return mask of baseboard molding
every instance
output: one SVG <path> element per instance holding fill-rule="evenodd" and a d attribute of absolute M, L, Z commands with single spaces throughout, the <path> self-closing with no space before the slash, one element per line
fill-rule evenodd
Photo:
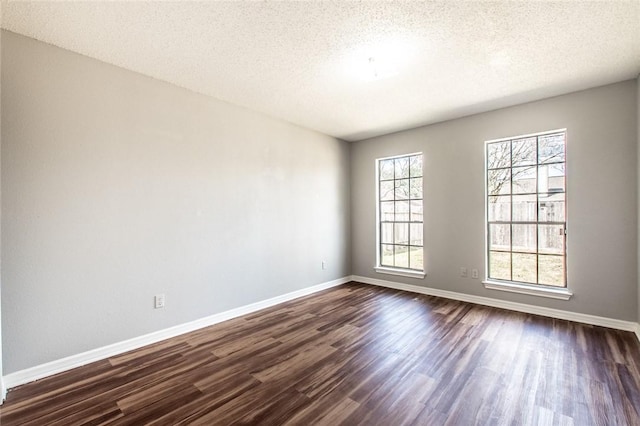
<path fill-rule="evenodd" d="M 634 332 L 640 341 L 640 324 L 638 323 L 560 310 L 449 291 L 359 276 L 349 276 L 327 282 L 226 311 L 193 321 L 85 352 L 19 371 L 0 377 L 0 396 L 4 401 L 7 391 L 14 387 L 34 381 L 42 378 L 114 356 L 148 345 L 244 315 L 353 281 L 405 291 L 439 297 L 537 315 Z"/>
<path fill-rule="evenodd" d="M 99 348 L 88 351 L 19 371 L 4 376 L 1 385 L 4 393 L 11 388 L 84 365 L 130 351 L 151 344 L 193 331 L 254 312 L 346 283 L 351 281 L 351 277 L 347 276 L 339 279 L 323 283 L 258 302 L 243 306 L 186 323 Z"/>
<path fill-rule="evenodd" d="M 632 322 L 591 315 L 525 304 L 484 297 L 425 287 L 389 281 L 360 276 L 352 276 L 352 280 L 357 282 L 433 296 L 504 309 L 582 323 L 627 331 L 635 332 L 640 341 L 640 324 Z"/>
<path fill-rule="evenodd" d="M 5 382 L 3 377 L 0 377 L 0 406 L 6 399 L 7 393 L 7 389 L 5 385 Z"/>

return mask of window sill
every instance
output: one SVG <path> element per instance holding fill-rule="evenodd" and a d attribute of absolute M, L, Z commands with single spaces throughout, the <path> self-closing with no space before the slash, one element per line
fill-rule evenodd
<path fill-rule="evenodd" d="M 426 275 L 424 272 L 411 270 L 399 269 L 384 267 L 375 267 L 375 271 L 379 273 L 386 274 L 394 275 L 412 278 L 423 279 Z"/>
<path fill-rule="evenodd" d="M 531 295 L 564 300 L 569 300 L 573 294 L 567 288 L 556 288 L 507 282 L 491 281 L 487 280 L 483 282 L 485 288 L 495 290 Z"/>

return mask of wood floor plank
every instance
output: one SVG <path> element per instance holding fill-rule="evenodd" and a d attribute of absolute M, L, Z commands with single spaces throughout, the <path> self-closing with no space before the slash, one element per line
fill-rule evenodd
<path fill-rule="evenodd" d="M 320 425 L 332 426 L 341 424 L 347 420 L 350 416 L 359 406 L 359 404 L 347 397 L 338 393 L 332 393 L 323 396 L 315 400 L 308 406 L 303 409 L 299 410 L 282 425 Z"/>
<path fill-rule="evenodd" d="M 195 400 L 159 419 L 157 423 L 149 423 L 155 425 L 186 425 L 191 424 L 196 420 L 208 416 L 213 412 L 235 400 L 245 398 L 250 390 L 261 385 L 261 382 L 250 375 L 246 374 L 240 374 L 227 377 L 221 381 L 217 386 L 204 393 L 204 397 Z"/>
<path fill-rule="evenodd" d="M 10 390 L 6 403 L 0 407 L 1 425 L 192 425 L 263 424 L 311 425 L 507 425 L 528 424 L 580 426 L 593 425 L 640 425 L 640 342 L 631 333 L 355 283 L 351 283 L 292 301 L 50 377 Z"/>

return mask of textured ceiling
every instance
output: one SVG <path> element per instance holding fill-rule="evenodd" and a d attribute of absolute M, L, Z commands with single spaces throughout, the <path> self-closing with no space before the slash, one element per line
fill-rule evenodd
<path fill-rule="evenodd" d="M 2 1 L 2 27 L 9 30 L 208 95 L 347 140 L 355 140 L 631 78 L 640 74 L 640 0 L 599 2 L 458 2 L 118 2 Z M 373 57 L 380 78 L 372 80 L 368 60 Z"/>

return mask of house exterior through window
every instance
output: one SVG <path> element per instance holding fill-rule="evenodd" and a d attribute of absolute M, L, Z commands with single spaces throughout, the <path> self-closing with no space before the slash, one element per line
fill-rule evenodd
<path fill-rule="evenodd" d="M 487 280 L 566 288 L 566 195 L 565 170 L 566 130 L 549 132 L 486 142 L 486 219 L 487 245 L 486 250 Z"/>
<path fill-rule="evenodd" d="M 424 276 L 423 221 L 423 157 L 421 153 L 385 158 L 376 160 L 377 192 L 377 271 L 390 273 L 396 272 L 400 275 Z"/>

